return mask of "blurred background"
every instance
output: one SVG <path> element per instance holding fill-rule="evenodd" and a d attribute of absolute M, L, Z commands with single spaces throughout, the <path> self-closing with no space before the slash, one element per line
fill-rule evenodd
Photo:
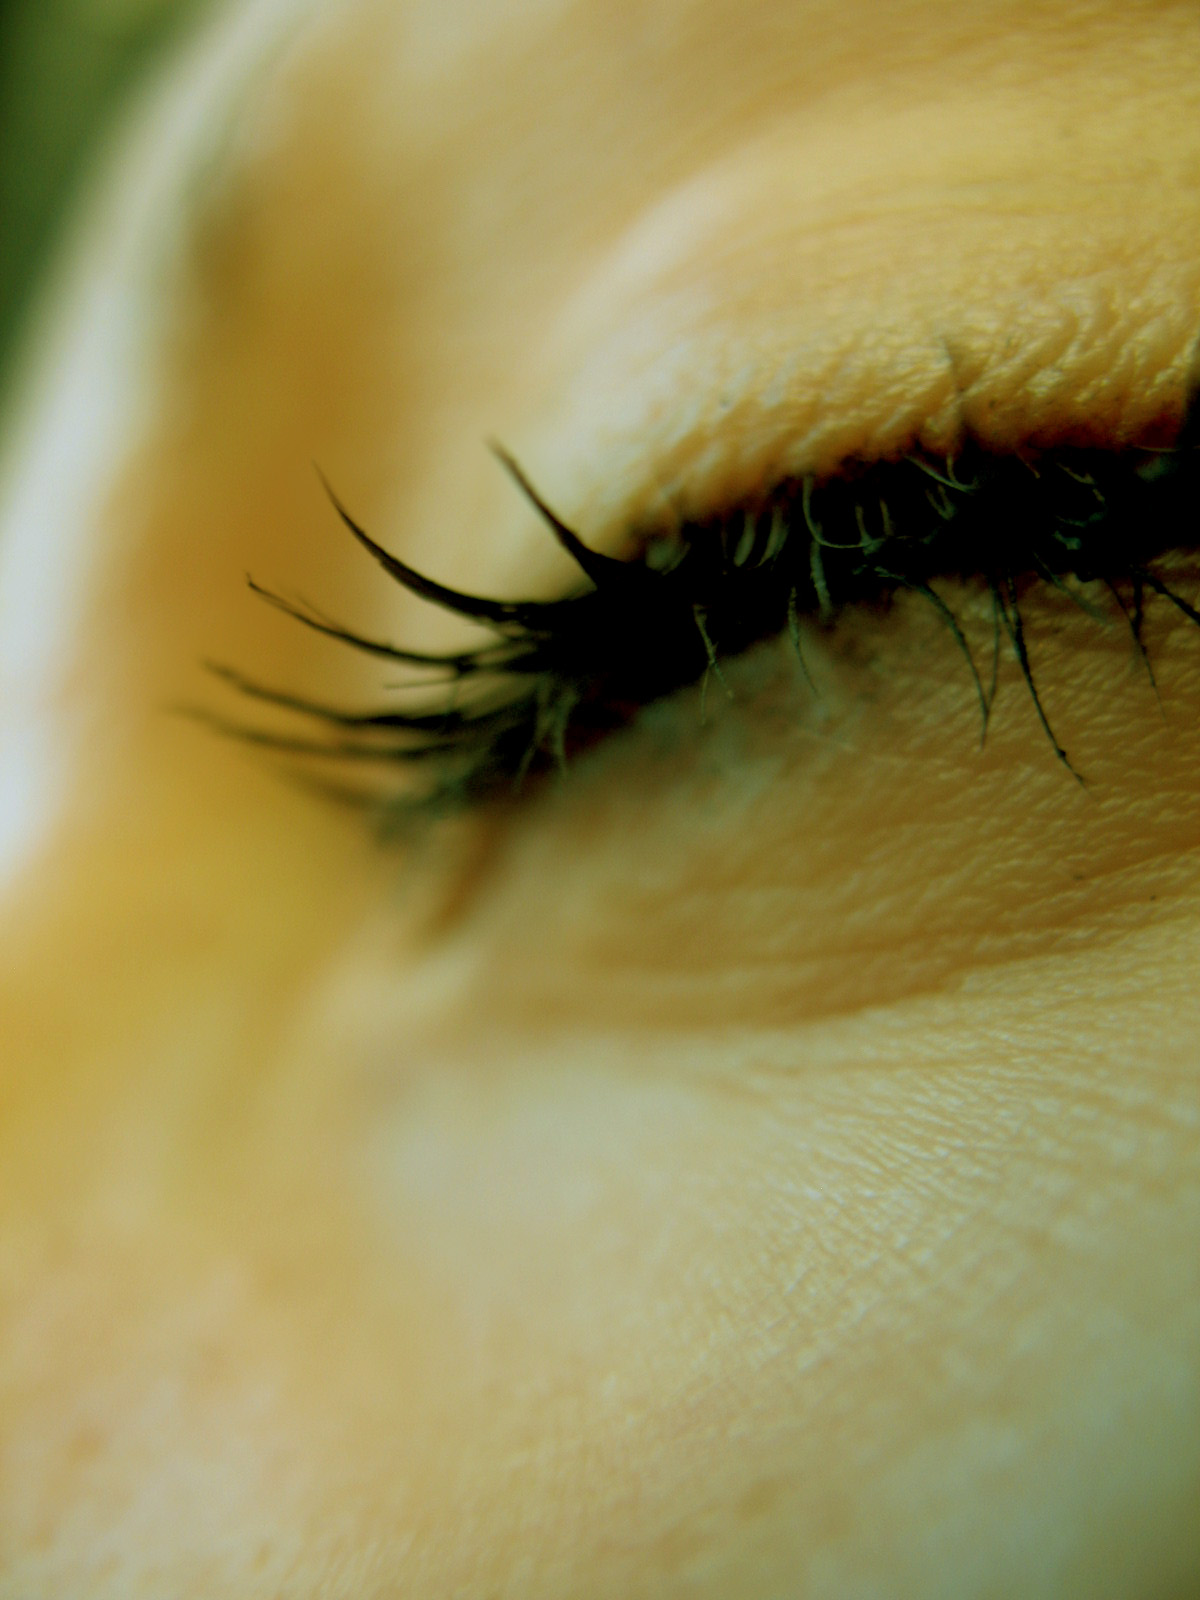
<path fill-rule="evenodd" d="M 5 394 L 16 337 L 76 191 L 103 150 L 107 132 L 131 92 L 183 30 L 205 0 L 0 0 L 0 399 Z"/>

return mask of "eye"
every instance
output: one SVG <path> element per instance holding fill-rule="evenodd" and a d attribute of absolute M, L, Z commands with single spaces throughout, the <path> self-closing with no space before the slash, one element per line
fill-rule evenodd
<path fill-rule="evenodd" d="M 1135 654 L 1158 550 L 1190 536 L 1131 533 L 1186 493 L 1152 450 L 1192 382 L 1194 277 L 1187 155 L 1171 141 L 1152 185 L 1132 158 L 1098 181 L 1087 145 L 1056 147 L 1053 182 L 1045 186 L 1045 129 L 1061 127 L 1063 85 L 1035 80 L 1014 100 L 999 96 L 986 137 L 948 84 L 884 110 L 882 144 L 849 106 L 831 152 L 803 97 L 777 83 L 756 115 L 660 169 L 650 140 L 599 166 L 616 193 L 593 232 L 549 202 L 497 229 L 506 181 L 483 159 L 456 179 L 446 236 L 455 276 L 432 275 L 422 307 L 395 294 L 389 265 L 378 301 L 397 308 L 396 379 L 428 422 L 389 444 L 383 425 L 363 455 L 309 432 L 362 545 L 407 587 L 483 626 L 426 651 L 407 604 L 395 632 L 286 565 L 248 557 L 255 580 L 305 624 L 382 665 L 380 697 L 345 698 L 315 663 L 310 678 L 211 642 L 228 685 L 258 706 L 212 697 L 209 718 L 243 738 L 302 760 L 316 780 L 394 807 L 522 795 L 663 697 L 698 680 L 720 698 L 726 662 L 762 638 L 819 632 L 908 590 L 962 645 L 963 690 L 989 719 L 995 647 L 1016 659 L 1050 758 L 1085 767 L 1044 705 L 1045 662 L 1027 648 L 1022 601 L 1036 584 L 1090 585 L 1083 602 L 1129 630 Z M 497 552 L 520 514 L 548 549 L 556 533 L 582 560 L 556 591 Z M 541 512 L 483 484 L 489 433 L 511 447 Z M 1080 74 L 1083 110 L 1104 151 L 1136 145 L 1096 112 L 1093 80 Z M 986 612 L 981 629 L 969 628 L 947 580 L 975 588 Z M 365 354 L 339 348 L 335 363 L 343 392 L 368 365 Z M 943 127 L 971 129 L 962 159 L 944 160 Z M 333 302 L 355 302 L 354 280 L 335 275 Z M 533 290 L 532 261 L 544 262 L 546 293 Z M 318 610 L 291 599 L 302 581 Z M 506 274 L 486 269 L 503 247 Z"/>
<path fill-rule="evenodd" d="M 384 548 L 329 491 L 343 526 L 389 577 L 417 596 L 489 631 L 486 643 L 451 653 L 424 653 L 363 635 L 252 583 L 258 594 L 310 629 L 407 670 L 409 678 L 378 704 L 361 708 L 331 705 L 256 682 L 229 665 L 212 668 L 233 690 L 323 730 L 318 736 L 212 718 L 240 738 L 292 755 L 343 763 L 398 766 L 423 775 L 403 796 L 406 809 L 437 808 L 519 793 L 550 769 L 565 773 L 575 757 L 672 692 L 698 682 L 730 694 L 722 665 L 758 642 L 787 631 L 800 675 L 810 682 L 802 630 L 833 627 L 849 609 L 880 611 L 902 590 L 922 598 L 955 639 L 985 735 L 997 694 L 999 653 L 1011 652 L 1053 755 L 1080 778 L 1047 717 L 1025 636 L 1021 606 L 1032 585 L 1050 585 L 1101 624 L 1122 623 L 1154 682 L 1142 634 L 1148 594 L 1200 623 L 1200 613 L 1155 570 L 1156 557 L 1196 541 L 1200 465 L 1193 418 L 1172 446 L 1107 451 L 1066 447 L 1001 456 L 970 445 L 955 459 L 916 455 L 870 464 L 848 463 L 834 475 L 785 479 L 759 495 L 669 529 L 631 529 L 623 560 L 593 549 L 554 512 L 511 456 L 497 448 L 497 459 L 581 572 L 581 587 L 559 598 L 508 600 L 464 593 L 423 575 Z M 938 584 L 950 580 L 987 597 L 992 636 L 985 660 Z"/>

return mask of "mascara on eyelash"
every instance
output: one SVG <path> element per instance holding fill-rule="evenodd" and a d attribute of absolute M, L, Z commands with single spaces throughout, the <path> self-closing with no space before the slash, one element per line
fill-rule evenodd
<path fill-rule="evenodd" d="M 687 685 L 721 676 L 721 661 L 768 637 L 788 633 L 805 676 L 800 620 L 830 625 L 851 605 L 885 604 L 902 589 L 923 597 L 951 633 L 969 671 L 985 737 L 994 701 L 1002 639 L 1017 663 L 1038 720 L 1058 760 L 1078 778 L 1046 715 L 1026 641 L 1020 600 L 1031 581 L 1052 584 L 1094 617 L 1097 606 L 1070 582 L 1102 585 L 1154 681 L 1142 634 L 1147 592 L 1159 595 L 1200 625 L 1200 612 L 1159 578 L 1149 564 L 1158 554 L 1200 540 L 1200 403 L 1171 448 L 1107 450 L 1067 447 L 1026 455 L 993 456 L 974 444 L 952 459 L 913 455 L 871 464 L 849 463 L 834 477 L 788 479 L 757 500 L 637 541 L 638 555 L 625 561 L 594 550 L 550 508 L 512 455 L 493 444 L 498 460 L 590 585 L 560 599 L 506 601 L 452 590 L 408 566 L 369 535 L 325 484 L 341 523 L 389 576 L 416 595 L 492 631 L 494 642 L 456 653 L 425 654 L 354 632 L 251 582 L 255 592 L 305 626 L 359 651 L 413 668 L 419 683 L 449 682 L 451 692 L 440 706 L 410 712 L 391 705 L 354 711 L 267 687 L 225 665 L 209 668 L 241 695 L 335 730 L 325 739 L 286 734 L 201 712 L 205 720 L 240 739 L 292 756 L 412 767 L 429 773 L 425 783 L 390 805 L 393 812 L 428 813 L 517 792 L 540 772 L 568 769 L 572 757 L 632 720 L 638 710 Z M 959 617 L 936 587 L 938 578 L 975 579 L 991 596 L 994 643 L 986 684 Z M 378 804 L 375 793 L 341 789 L 339 794 Z M 463 701 L 464 681 L 478 691 Z"/>

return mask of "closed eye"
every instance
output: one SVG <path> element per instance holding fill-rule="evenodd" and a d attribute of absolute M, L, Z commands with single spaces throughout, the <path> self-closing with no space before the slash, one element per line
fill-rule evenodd
<path fill-rule="evenodd" d="M 624 561 L 599 553 L 559 518 L 513 459 L 498 449 L 498 459 L 581 571 L 580 586 L 562 598 L 505 600 L 450 589 L 391 555 L 330 493 L 343 525 L 392 579 L 425 600 L 486 628 L 492 638 L 474 649 L 431 655 L 365 635 L 260 588 L 259 592 L 305 626 L 405 669 L 410 676 L 378 704 L 345 708 L 265 685 L 221 664 L 212 670 L 243 697 L 289 714 L 297 726 L 283 729 L 207 713 L 209 720 L 240 738 L 300 758 L 418 770 L 423 778 L 396 802 L 383 787 L 360 792 L 373 803 L 420 809 L 478 803 L 519 792 L 549 770 L 565 772 L 580 753 L 631 721 L 641 709 L 697 681 L 727 691 L 721 664 L 762 640 L 787 632 L 800 678 L 808 679 L 804 629 L 833 627 L 849 610 L 880 609 L 902 590 L 923 598 L 956 641 L 985 738 L 996 695 L 1001 651 L 1014 658 L 1050 750 L 1067 771 L 1082 779 L 1046 714 L 1024 631 L 1022 606 L 1031 586 L 1048 585 L 1065 592 L 1098 623 L 1123 626 L 1153 681 L 1142 632 L 1148 595 L 1200 622 L 1200 613 L 1155 570 L 1156 557 L 1200 543 L 1200 405 L 1172 447 L 1107 450 L 1068 447 L 1005 456 L 971 444 L 954 459 L 915 455 L 870 464 L 848 463 L 834 475 L 786 479 L 755 497 L 666 530 L 631 528 Z M 940 589 L 950 579 L 986 596 L 991 637 L 971 639 L 965 619 Z"/>

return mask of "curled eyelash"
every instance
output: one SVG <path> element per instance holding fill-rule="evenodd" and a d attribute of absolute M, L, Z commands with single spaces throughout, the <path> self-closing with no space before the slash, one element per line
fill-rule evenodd
<path fill-rule="evenodd" d="M 1165 550 L 1198 542 L 1200 456 L 1195 418 L 1171 450 L 1059 449 L 1034 456 L 993 456 L 974 446 L 952 460 L 918 457 L 847 467 L 832 479 L 789 479 L 750 504 L 638 541 L 638 556 L 623 561 L 592 550 L 548 505 L 514 459 L 497 447 L 498 459 L 583 575 L 580 588 L 560 599 L 505 601 L 450 589 L 410 567 L 374 540 L 325 485 L 344 527 L 390 577 L 426 601 L 482 626 L 494 637 L 478 648 L 443 655 L 415 652 L 356 632 L 250 582 L 255 592 L 305 626 L 360 652 L 414 669 L 414 684 L 449 686 L 442 704 L 414 711 L 395 704 L 352 710 L 264 686 L 228 666 L 209 668 L 244 697 L 324 727 L 326 736 L 292 735 L 209 715 L 207 719 L 237 737 L 288 755 L 351 763 L 389 763 L 428 774 L 403 803 L 411 810 L 468 803 L 517 790 L 542 771 L 567 768 L 576 754 L 634 718 L 639 709 L 689 684 L 722 678 L 721 662 L 763 639 L 787 632 L 804 671 L 801 619 L 830 625 L 850 606 L 884 603 L 904 589 L 925 600 L 954 638 L 978 698 L 982 738 L 992 711 L 1002 641 L 1016 661 L 1040 724 L 1060 763 L 1075 772 L 1046 715 L 1025 638 L 1021 599 L 1031 582 L 1049 583 L 1094 617 L 1098 608 L 1076 584 L 1103 586 L 1154 680 L 1142 635 L 1148 594 L 1157 595 L 1200 624 L 1200 612 L 1162 580 L 1149 564 Z M 991 597 L 994 645 L 986 682 L 958 615 L 935 585 L 942 578 L 976 579 Z"/>

